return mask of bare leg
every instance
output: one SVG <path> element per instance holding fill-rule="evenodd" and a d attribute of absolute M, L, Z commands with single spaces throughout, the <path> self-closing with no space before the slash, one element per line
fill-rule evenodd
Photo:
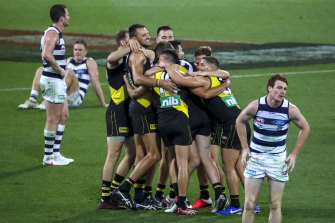
<path fill-rule="evenodd" d="M 178 185 L 179 195 L 181 196 L 185 196 L 186 198 L 187 192 L 189 178 L 188 171 L 188 163 L 190 150 L 190 146 L 185 146 L 175 145 L 176 161 L 177 161 L 178 171 Z"/>
<path fill-rule="evenodd" d="M 40 67 L 36 70 L 32 85 L 32 90 L 36 90 L 36 91 L 40 92 L 40 79 L 43 71 L 43 67 Z"/>
<path fill-rule="evenodd" d="M 282 219 L 281 209 L 282 201 L 282 197 L 285 185 L 285 182 L 276 181 L 271 179 L 268 176 L 269 190 L 270 198 L 269 196 L 270 202 L 270 206 L 269 223 L 280 223 Z"/>
<path fill-rule="evenodd" d="M 67 95 L 70 95 L 76 91 L 79 87 L 78 79 L 77 79 L 76 75 L 73 70 L 67 70 L 66 73 L 64 80 L 65 80 L 67 87 Z"/>
<path fill-rule="evenodd" d="M 135 146 L 134 139 L 133 137 L 129 137 L 125 139 L 124 143 L 125 151 L 125 155 L 119 165 L 116 172 L 119 175 L 124 177 L 127 175 L 134 164 L 135 159 L 136 155 L 136 151 Z"/>
<path fill-rule="evenodd" d="M 259 179 L 255 179 L 245 178 L 245 198 L 244 209 L 242 217 L 242 223 L 253 223 L 254 221 L 254 210 L 260 189 L 264 179 L 263 178 Z"/>
<path fill-rule="evenodd" d="M 111 181 L 113 176 L 115 166 L 120 156 L 121 150 L 123 145 L 123 141 L 113 140 L 107 140 L 107 146 L 108 148 L 107 155 L 103 170 L 103 180 L 106 181 Z"/>
<path fill-rule="evenodd" d="M 211 145 L 210 147 L 211 153 L 211 157 L 213 160 L 215 164 L 218 169 L 220 177 L 221 183 L 221 184 L 224 188 L 225 182 L 224 184 L 225 179 L 225 175 L 223 169 L 222 169 L 220 164 L 219 163 L 220 147 L 216 145 Z"/>
<path fill-rule="evenodd" d="M 222 159 L 224 166 L 224 168 L 223 168 L 226 175 L 227 184 L 230 192 L 230 194 L 234 194 L 235 195 L 239 193 L 239 187 L 237 173 L 235 167 L 239 159 L 239 150 L 232 149 L 228 149 L 224 148 L 222 154 Z"/>
<path fill-rule="evenodd" d="M 197 145 L 195 142 L 193 139 L 190 151 L 190 156 L 188 166 L 188 173 L 190 177 L 191 175 L 196 168 L 200 165 L 200 158 Z"/>

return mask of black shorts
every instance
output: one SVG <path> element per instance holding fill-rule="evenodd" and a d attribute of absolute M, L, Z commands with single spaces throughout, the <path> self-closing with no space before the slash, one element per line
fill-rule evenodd
<path fill-rule="evenodd" d="M 194 138 L 196 134 L 197 135 L 209 136 L 211 133 L 211 121 L 205 111 L 199 108 L 195 109 L 194 110 L 192 106 L 192 110 L 190 109 L 189 108 L 189 113 L 190 119 L 189 119 L 191 131 L 192 131 L 192 138 Z"/>
<path fill-rule="evenodd" d="M 130 120 L 128 114 L 128 106 L 129 100 L 127 100 L 117 105 L 111 104 L 110 103 L 106 111 L 106 119 L 107 133 L 107 137 L 116 136 L 122 136 L 126 137 L 134 135 L 132 129 L 130 125 Z"/>
<path fill-rule="evenodd" d="M 220 146 L 221 148 L 234 149 L 240 150 L 242 147 L 237 133 L 235 120 L 231 120 L 233 121 L 223 123 L 219 123 L 214 121 L 214 123 L 211 136 L 211 144 Z M 250 141 L 251 132 L 249 124 L 246 125 L 248 144 Z"/>
<path fill-rule="evenodd" d="M 162 112 L 158 114 L 158 127 L 160 135 L 161 136 L 165 146 L 170 147 L 170 146 L 179 145 L 183 146 L 190 145 L 192 144 L 191 129 L 190 131 L 189 120 L 188 118 L 185 114 L 175 110 L 169 110 L 171 111 Z"/>
<path fill-rule="evenodd" d="M 153 109 L 152 105 L 146 108 L 137 104 L 133 104 L 138 102 L 131 100 L 130 103 L 129 109 L 129 113 L 131 124 L 134 134 L 144 134 L 149 133 L 158 132 L 157 125 L 157 117 L 156 113 Z"/>

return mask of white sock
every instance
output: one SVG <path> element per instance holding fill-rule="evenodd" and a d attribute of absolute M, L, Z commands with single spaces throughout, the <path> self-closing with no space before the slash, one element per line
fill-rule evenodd
<path fill-rule="evenodd" d="M 62 139 L 65 128 L 65 125 L 58 124 L 57 129 L 56 135 L 55 138 L 55 142 L 53 146 L 53 154 L 54 156 L 58 156 L 60 154 L 59 150 L 60 152 L 60 146 Z"/>
<path fill-rule="evenodd" d="M 33 102 L 37 102 L 37 98 L 39 94 L 39 92 L 35 90 L 32 89 L 31 92 L 31 96 L 30 94 L 29 100 Z"/>

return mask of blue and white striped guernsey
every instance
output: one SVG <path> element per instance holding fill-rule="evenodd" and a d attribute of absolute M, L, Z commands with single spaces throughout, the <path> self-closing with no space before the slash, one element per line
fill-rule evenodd
<path fill-rule="evenodd" d="M 71 59 L 67 66 L 67 70 L 73 70 L 75 73 L 78 80 L 79 88 L 79 93 L 82 101 L 87 91 L 90 81 L 90 77 L 88 73 L 88 69 L 86 61 L 88 61 L 87 60 L 86 56 L 80 63 L 76 62 L 74 58 Z"/>
<path fill-rule="evenodd" d="M 281 153 L 286 151 L 286 139 L 289 126 L 289 102 L 284 98 L 282 105 L 277 108 L 272 108 L 268 105 L 266 99 L 266 95 L 265 97 L 260 98 L 258 104 L 258 110 L 254 118 L 253 124 L 254 130 L 253 138 L 250 147 L 250 151 L 256 153 L 265 153 L 276 154 Z"/>
<path fill-rule="evenodd" d="M 41 52 L 44 46 L 44 38 L 47 32 L 52 30 L 57 32 L 59 36 L 59 43 L 55 45 L 55 47 L 53 51 L 53 55 L 58 65 L 64 69 L 65 69 L 66 64 L 65 53 L 65 43 L 63 38 L 62 37 L 62 33 L 55 27 L 51 26 L 46 30 L 45 30 L 43 35 L 41 39 Z M 42 58 L 43 67 L 44 67 L 42 75 L 49 77 L 52 77 L 62 79 L 61 75 L 53 68 Z"/>

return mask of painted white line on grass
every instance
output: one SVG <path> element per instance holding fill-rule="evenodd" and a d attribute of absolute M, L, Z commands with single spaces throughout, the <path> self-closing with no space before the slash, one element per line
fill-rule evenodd
<path fill-rule="evenodd" d="M 324 73 L 330 73 L 335 72 L 335 70 L 318 70 L 314 71 L 309 71 L 291 72 L 276 72 L 285 75 L 294 75 L 307 74 Z M 238 75 L 234 75 L 230 77 L 232 78 L 239 78 L 252 77 L 269 76 L 276 74 L 277 73 L 265 73 L 263 74 L 254 74 Z M 31 88 L 11 88 L 7 89 L 0 89 L 0 92 L 14 91 L 31 90 Z M 109 85 L 106 83 L 101 83 L 102 86 Z"/>

